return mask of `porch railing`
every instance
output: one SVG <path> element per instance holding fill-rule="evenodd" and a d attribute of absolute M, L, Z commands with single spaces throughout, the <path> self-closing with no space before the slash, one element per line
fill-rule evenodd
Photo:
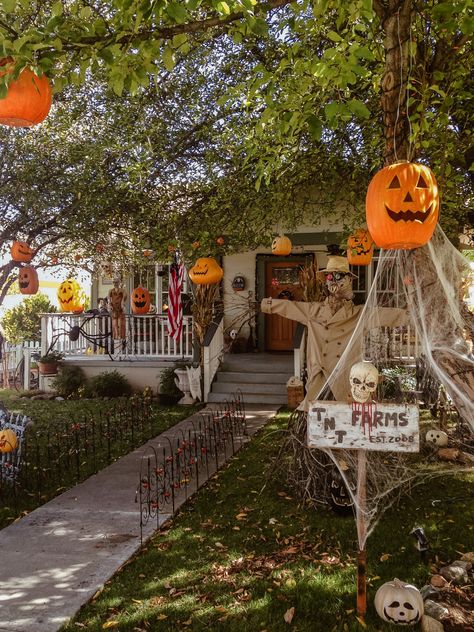
<path fill-rule="evenodd" d="M 180 338 L 176 341 L 168 335 L 168 323 L 166 315 L 126 315 L 126 337 L 123 341 L 113 340 L 111 334 L 112 329 L 110 315 L 69 314 L 43 314 L 41 329 L 41 353 L 45 354 L 53 342 L 53 348 L 65 355 L 80 355 L 111 354 L 125 358 L 128 356 L 139 357 L 193 358 L 192 316 L 183 316 L 183 326 Z"/>

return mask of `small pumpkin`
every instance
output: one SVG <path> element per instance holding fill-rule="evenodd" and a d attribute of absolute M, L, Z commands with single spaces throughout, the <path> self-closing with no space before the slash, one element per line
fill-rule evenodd
<path fill-rule="evenodd" d="M 57 294 L 59 304 L 61 312 L 67 312 L 80 313 L 84 311 L 85 296 L 78 282 L 74 279 L 67 279 L 60 284 Z"/>
<path fill-rule="evenodd" d="M 33 249 L 24 241 L 14 241 L 11 246 L 10 250 L 12 261 L 18 262 L 29 263 L 32 259 L 35 253 Z"/>
<path fill-rule="evenodd" d="M 350 265 L 366 266 L 370 265 L 373 255 L 374 247 L 375 245 L 369 231 L 366 229 L 358 228 L 349 237 L 347 241 L 347 258 Z"/>
<path fill-rule="evenodd" d="M 143 314 L 147 314 L 150 309 L 150 294 L 148 289 L 139 286 L 134 288 L 131 295 L 131 309 L 132 313 L 138 315 Z"/>
<path fill-rule="evenodd" d="M 284 235 L 280 235 L 273 240 L 271 246 L 272 254 L 277 255 L 286 256 L 290 254 L 292 249 L 292 244 L 290 239 Z"/>
<path fill-rule="evenodd" d="M 391 623 L 399 625 L 414 625 L 420 620 L 424 612 L 423 598 L 419 590 L 414 586 L 403 582 L 395 578 L 393 581 L 384 583 L 377 591 L 374 601 L 375 608 L 379 616 L 384 620 Z"/>
<path fill-rule="evenodd" d="M 217 261 L 212 257 L 205 257 L 197 259 L 194 265 L 189 271 L 189 277 L 194 284 L 201 285 L 207 284 L 210 285 L 215 285 L 219 283 L 223 276 L 223 271 Z"/>
<path fill-rule="evenodd" d="M 439 213 L 439 196 L 438 187 L 434 174 L 427 166 L 415 163 L 399 162 L 388 166 L 378 172 L 370 182 L 366 197 L 366 216 L 368 229 L 378 247 L 388 249 L 412 249 L 425 245 L 431 238 L 437 224 Z"/>
<path fill-rule="evenodd" d="M 14 451 L 17 447 L 18 443 L 18 439 L 16 434 L 11 428 L 7 428 L 0 431 L 0 453 L 6 453 Z"/>
<path fill-rule="evenodd" d="M 12 127 L 30 127 L 43 121 L 48 114 L 52 103 L 52 92 L 48 78 L 44 75 L 40 77 L 36 76 L 32 70 L 25 68 L 20 73 L 18 79 L 14 80 L 9 84 L 7 96 L 0 100 L 0 124 Z M 11 57 L 0 60 L 1 74 L 11 73 L 13 69 Z"/>
<path fill-rule="evenodd" d="M 449 441 L 449 437 L 447 433 L 440 430 L 435 429 L 429 430 L 426 434 L 425 439 L 427 442 L 435 445 L 439 447 L 444 447 L 448 446 Z"/>
<path fill-rule="evenodd" d="M 18 281 L 21 294 L 28 295 L 37 294 L 39 287 L 39 282 L 37 270 L 31 266 L 25 266 L 20 269 Z"/>

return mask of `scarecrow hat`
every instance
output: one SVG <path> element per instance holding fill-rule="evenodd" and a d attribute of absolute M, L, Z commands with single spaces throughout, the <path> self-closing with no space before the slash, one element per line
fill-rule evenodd
<path fill-rule="evenodd" d="M 349 263 L 347 258 L 343 256 L 328 256 L 326 268 L 318 271 L 318 275 L 321 277 L 325 275 L 325 274 L 337 272 L 348 274 L 354 278 L 358 276 L 351 272 L 349 268 Z"/>

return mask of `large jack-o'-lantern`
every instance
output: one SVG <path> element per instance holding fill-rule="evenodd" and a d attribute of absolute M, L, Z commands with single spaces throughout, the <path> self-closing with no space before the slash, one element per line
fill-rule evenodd
<path fill-rule="evenodd" d="M 29 263 L 32 259 L 35 253 L 35 252 L 26 242 L 20 241 L 14 241 L 11 246 L 10 251 L 12 260 L 15 262 Z"/>
<path fill-rule="evenodd" d="M 438 187 L 434 174 L 428 167 L 415 163 L 401 162 L 387 166 L 376 174 L 369 185 L 366 198 L 366 216 L 369 232 L 378 247 L 388 249 L 413 249 L 424 245 L 429 241 L 436 227 L 439 214 L 439 198 Z"/>
<path fill-rule="evenodd" d="M 223 271 L 217 262 L 213 257 L 207 257 L 203 258 L 199 258 L 194 265 L 189 271 L 189 276 L 192 282 L 197 285 L 202 285 L 206 284 L 211 285 L 215 285 L 219 283 L 223 276 Z"/>
<path fill-rule="evenodd" d="M 284 235 L 281 235 L 273 239 L 271 247 L 272 254 L 282 256 L 286 256 L 290 254 L 292 250 L 292 243 L 290 239 Z"/>
<path fill-rule="evenodd" d="M 399 625 L 413 625 L 420 620 L 424 612 L 424 605 L 422 596 L 419 590 L 414 586 L 403 582 L 395 578 L 393 581 L 384 583 L 377 591 L 374 601 L 375 608 L 379 616 L 384 620 L 391 623 Z"/>
<path fill-rule="evenodd" d="M 39 282 L 37 270 L 31 266 L 25 266 L 20 269 L 18 281 L 19 285 L 20 293 L 25 295 L 29 295 L 36 294 L 38 290 L 39 286 Z"/>
<path fill-rule="evenodd" d="M 143 314 L 147 314 L 150 309 L 150 294 L 148 289 L 139 286 L 134 288 L 131 295 L 131 309 L 132 313 L 138 315 Z"/>
<path fill-rule="evenodd" d="M 18 78 L 9 84 L 7 96 L 0 100 L 0 124 L 12 127 L 30 127 L 43 121 L 49 113 L 52 101 L 52 92 L 47 76 L 37 77 L 30 69 L 26 68 L 20 72 Z M 5 58 L 0 60 L 1 74 L 12 72 L 12 58 Z"/>
<path fill-rule="evenodd" d="M 85 296 L 78 282 L 74 279 L 67 279 L 61 283 L 58 289 L 57 295 L 60 308 L 60 311 L 65 312 L 81 313 L 84 309 Z"/>
<path fill-rule="evenodd" d="M 360 228 L 355 230 L 349 237 L 347 243 L 347 258 L 350 265 L 366 266 L 370 265 L 372 258 L 375 244 L 368 230 Z"/>

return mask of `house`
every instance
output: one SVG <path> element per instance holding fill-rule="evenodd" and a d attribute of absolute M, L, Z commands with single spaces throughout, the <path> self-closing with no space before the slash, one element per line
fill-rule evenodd
<path fill-rule="evenodd" d="M 256 250 L 223 256 L 221 263 L 225 273 L 219 293 L 223 316 L 218 318 L 208 333 L 203 352 L 203 369 L 204 397 L 206 401 L 221 401 L 238 385 L 253 384 L 254 395 L 246 393 L 247 401 L 286 403 L 286 380 L 293 375 L 301 376 L 304 366 L 304 328 L 280 316 L 257 313 L 261 299 L 269 296 L 301 300 L 300 269 L 309 261 L 316 261 L 319 268 L 324 268 L 329 245 L 342 243 L 343 231 L 340 225 L 302 226 L 294 233 L 287 233 L 293 245 L 291 254 L 282 257 L 272 254 L 271 247 L 261 247 Z M 134 388 L 141 389 L 148 385 L 157 390 L 161 370 L 173 363 L 182 362 L 189 364 L 199 358 L 193 338 L 192 317 L 189 304 L 185 303 L 182 335 L 177 342 L 168 336 L 167 318 L 169 265 L 165 264 L 151 264 L 145 273 L 125 280 L 128 297 L 136 286 L 146 287 L 152 296 L 153 312 L 146 315 L 126 315 L 126 339 L 122 344 L 110 339 L 110 317 L 101 315 L 75 314 L 44 315 L 42 326 L 42 345 L 43 353 L 55 339 L 55 347 L 65 353 L 67 362 L 80 365 L 88 376 L 116 369 L 127 377 Z M 354 301 L 362 304 L 372 283 L 377 258 L 373 264 L 355 269 Z M 112 285 L 112 275 L 100 277 L 93 282 L 90 304 L 97 305 L 100 298 L 107 296 Z M 68 333 L 72 327 L 81 327 L 79 338 L 72 340 Z M 214 377 L 227 366 L 228 375 L 213 385 Z M 190 280 L 185 278 L 183 291 L 187 298 L 191 293 Z M 50 378 L 43 378 L 42 388 L 48 388 Z M 266 383 L 256 386 L 265 374 Z"/>

